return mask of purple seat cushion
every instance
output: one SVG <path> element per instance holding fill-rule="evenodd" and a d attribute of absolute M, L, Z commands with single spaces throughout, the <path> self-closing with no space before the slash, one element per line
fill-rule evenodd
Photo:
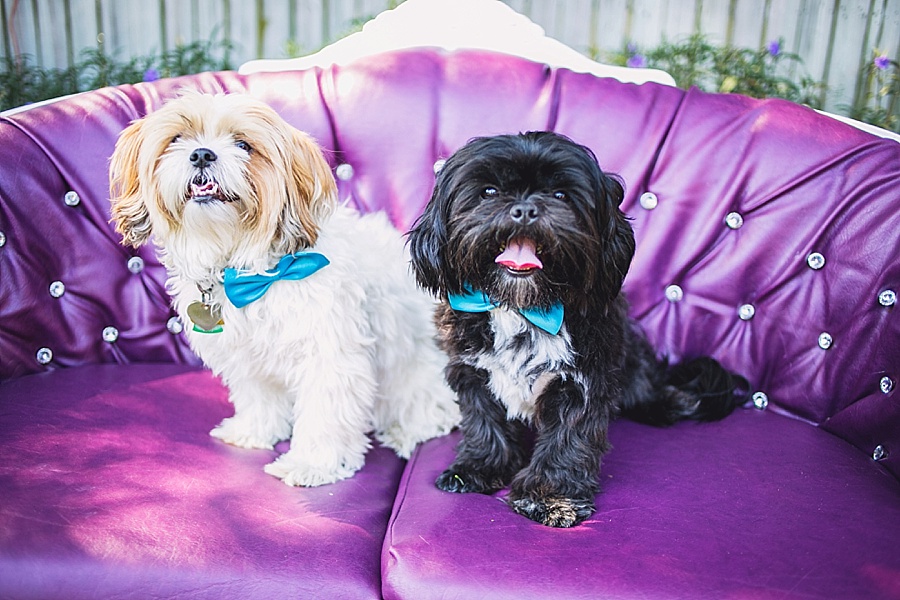
<path fill-rule="evenodd" d="M 390 450 L 375 446 L 368 454 L 365 467 L 350 480 L 318 488 L 293 488 L 264 473 L 261 467 L 274 458 L 275 452 L 234 448 L 210 437 L 207 431 L 232 412 L 224 387 L 207 371 L 184 365 L 92 365 L 27 376 L 0 384 L 0 555 L 0 598 L 223 598 L 262 599 L 295 597 L 380 598 L 379 559 L 384 532 L 404 463 Z"/>
<path fill-rule="evenodd" d="M 479 598 L 503 599 L 596 598 L 648 599 L 679 598 L 895 600 L 900 596 L 900 484 L 889 472 L 842 440 L 808 424 L 776 414 L 747 409 L 715 424 L 684 423 L 669 429 L 658 429 L 625 421 L 614 422 L 610 434 L 614 448 L 605 461 L 596 513 L 581 526 L 566 530 L 547 528 L 515 514 L 495 496 L 441 492 L 432 483 L 453 457 L 457 435 L 428 442 L 409 460 L 388 531 L 382 565 L 386 599 Z"/>

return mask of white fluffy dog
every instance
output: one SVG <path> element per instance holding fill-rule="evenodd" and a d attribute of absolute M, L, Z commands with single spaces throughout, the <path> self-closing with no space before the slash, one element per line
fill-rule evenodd
<path fill-rule="evenodd" d="M 167 286 L 194 350 L 227 386 L 236 412 L 211 431 L 212 436 L 241 447 L 271 449 L 276 442 L 290 438 L 290 450 L 264 468 L 290 485 L 316 486 L 349 477 L 363 465 L 371 433 L 402 457 L 408 457 L 417 443 L 448 432 L 460 417 L 452 393 L 442 382 L 446 358 L 434 343 L 433 301 L 418 290 L 410 273 L 403 239 L 382 214 L 363 216 L 346 207 L 336 207 L 336 184 L 320 149 L 310 137 L 287 124 L 272 108 L 247 96 L 187 93 L 126 128 L 117 142 L 110 168 L 112 215 L 124 243 L 137 247 L 153 237 L 168 273 Z"/>

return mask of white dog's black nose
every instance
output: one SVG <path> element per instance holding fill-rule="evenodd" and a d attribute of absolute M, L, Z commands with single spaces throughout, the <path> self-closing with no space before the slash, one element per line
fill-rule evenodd
<path fill-rule="evenodd" d="M 194 167 L 200 168 L 204 168 L 217 159 L 217 155 L 211 150 L 207 148 L 197 148 L 191 154 L 189 160 Z"/>
<path fill-rule="evenodd" d="M 525 201 L 514 204 L 509 210 L 510 218 L 516 223 L 524 225 L 529 225 L 537 221 L 539 214 L 539 209 L 532 201 Z"/>

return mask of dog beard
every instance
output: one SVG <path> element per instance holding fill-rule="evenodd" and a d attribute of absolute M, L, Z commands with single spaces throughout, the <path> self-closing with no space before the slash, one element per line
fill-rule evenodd
<path fill-rule="evenodd" d="M 634 322 L 630 321 L 621 288 L 635 249 L 632 228 L 620 207 L 625 192 L 618 180 L 601 171 L 591 150 L 549 131 L 474 139 L 452 155 L 438 175 L 432 197 L 408 238 L 416 280 L 445 302 L 436 314 L 442 343 L 450 358 L 446 380 L 457 393 L 462 413 L 461 438 L 455 461 L 435 482 L 445 491 L 490 493 L 509 484 L 508 504 L 516 511 L 547 526 L 568 527 L 581 522 L 593 512 L 601 458 L 608 449 L 608 421 L 618 413 L 662 426 L 683 419 L 709 420 L 723 417 L 743 401 L 747 383 L 707 357 L 672 366 L 658 359 Z M 527 315 L 533 309 L 554 309 L 563 319 L 557 331 L 545 330 Z M 453 304 L 456 296 L 480 292 L 488 301 L 484 310 Z M 525 423 L 534 429 L 535 439 L 530 455 L 521 442 Z"/>

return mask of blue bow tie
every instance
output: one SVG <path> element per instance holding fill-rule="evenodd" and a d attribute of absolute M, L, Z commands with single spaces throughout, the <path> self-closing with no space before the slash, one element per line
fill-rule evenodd
<path fill-rule="evenodd" d="M 563 322 L 564 310 L 561 303 L 555 303 L 548 309 L 537 308 L 517 309 L 529 322 L 552 335 L 556 335 L 560 330 Z M 464 294 L 449 294 L 448 299 L 451 308 L 458 311 L 471 313 L 486 312 L 501 306 L 493 301 L 482 291 L 473 291 L 467 287 Z"/>
<path fill-rule="evenodd" d="M 275 268 L 260 274 L 229 268 L 224 269 L 224 286 L 225 294 L 234 306 L 241 308 L 261 298 L 273 283 L 282 279 L 295 280 L 300 280 L 305 278 L 329 264 L 328 258 L 319 253 L 303 251 L 284 256 L 279 262 Z"/>

